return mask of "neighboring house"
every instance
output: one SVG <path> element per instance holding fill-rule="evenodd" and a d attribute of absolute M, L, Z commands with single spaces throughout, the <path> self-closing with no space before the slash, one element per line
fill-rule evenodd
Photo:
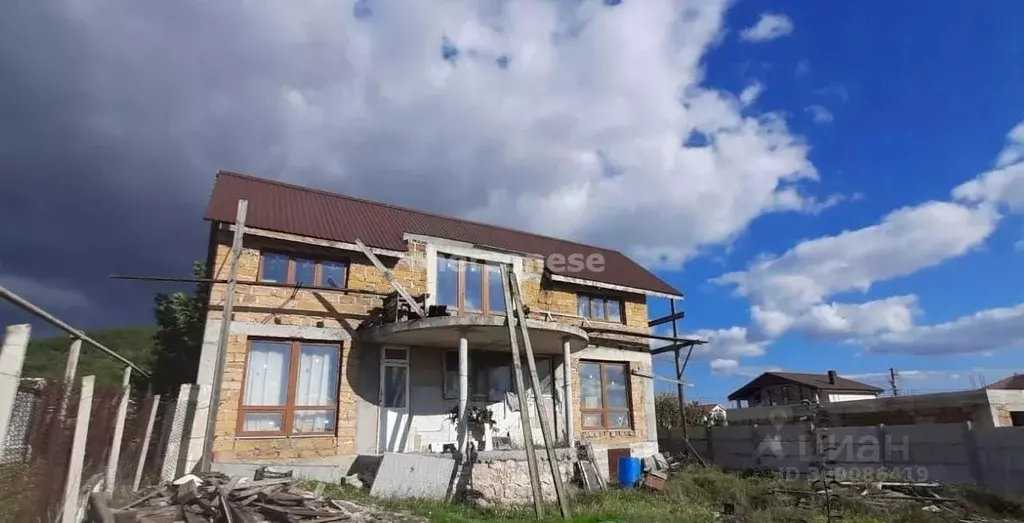
<path fill-rule="evenodd" d="M 831 426 L 859 426 L 937 424 L 970 422 L 978 427 L 999 427 L 1024 426 L 1024 376 L 1012 376 L 980 389 L 916 395 L 904 395 L 834 402 L 821 406 L 828 414 Z M 813 414 L 811 405 L 795 404 L 728 409 L 728 425 L 759 424 L 776 424 L 781 420 L 786 422 L 811 418 Z"/>
<path fill-rule="evenodd" d="M 428 452 L 463 443 L 452 409 L 488 408 L 496 422 L 492 430 L 470 433 L 467 444 L 486 450 L 500 437 L 519 447 L 523 442 L 518 413 L 537 398 L 515 398 L 500 269 L 502 264 L 517 274 L 529 315 L 528 325 L 540 377 L 544 410 L 558 440 L 586 438 L 596 450 L 629 449 L 637 456 L 657 452 L 653 382 L 632 373 L 651 374 L 647 297 L 682 298 L 680 292 L 619 252 L 222 171 L 217 176 L 206 217 L 211 223 L 209 261 L 212 279 L 226 279 L 237 201 L 249 201 L 219 404 L 215 406 L 214 463 L 255 463 L 296 459 L 342 464 L 358 455 L 391 452 Z M 385 300 L 395 289 L 355 244 L 357 238 L 365 243 L 409 293 L 422 298 L 427 306 L 444 304 L 451 315 L 412 320 L 381 315 Z M 198 385 L 209 388 L 215 381 L 214 372 L 227 285 L 219 282 L 212 287 Z M 541 441 L 539 424 L 533 415 L 534 440 Z M 600 264 L 573 263 L 596 258 Z"/>
<path fill-rule="evenodd" d="M 817 374 L 782 372 L 768 372 L 764 373 L 728 396 L 729 400 L 735 402 L 736 408 L 750 407 L 792 405 L 806 402 L 823 404 L 876 398 L 883 390 L 868 384 L 840 377 L 835 371 L 830 370 L 825 374 Z"/>
<path fill-rule="evenodd" d="M 721 405 L 715 404 L 700 404 L 696 407 L 700 410 L 704 417 L 703 422 L 709 425 L 716 425 L 725 422 L 727 418 L 726 410 Z"/>

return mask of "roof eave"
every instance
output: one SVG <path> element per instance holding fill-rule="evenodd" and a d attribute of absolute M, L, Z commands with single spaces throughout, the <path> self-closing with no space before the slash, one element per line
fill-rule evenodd
<path fill-rule="evenodd" d="M 640 294 L 649 296 L 680 300 L 684 299 L 683 293 L 672 294 L 655 290 L 645 289 L 602 282 L 592 280 L 561 275 L 546 270 L 549 277 L 554 281 L 565 283 L 587 286 L 635 294 Z"/>

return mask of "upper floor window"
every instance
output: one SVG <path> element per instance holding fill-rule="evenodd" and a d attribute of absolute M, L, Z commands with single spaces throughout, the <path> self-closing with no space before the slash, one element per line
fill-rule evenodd
<path fill-rule="evenodd" d="M 505 309 L 503 288 L 501 277 L 500 266 L 496 263 L 459 259 L 438 255 L 436 273 L 436 304 L 448 306 L 462 312 L 473 312 L 485 314 L 504 313 Z"/>
<path fill-rule="evenodd" d="M 622 300 L 618 298 L 587 294 L 579 294 L 577 297 L 577 314 L 582 317 L 596 320 L 621 323 L 624 323 Z"/>
<path fill-rule="evenodd" d="M 345 289 L 347 284 L 347 274 L 348 264 L 344 262 L 310 258 L 305 258 L 300 256 L 275 252 L 262 252 L 261 257 L 259 281 L 293 284 L 308 287 Z"/>

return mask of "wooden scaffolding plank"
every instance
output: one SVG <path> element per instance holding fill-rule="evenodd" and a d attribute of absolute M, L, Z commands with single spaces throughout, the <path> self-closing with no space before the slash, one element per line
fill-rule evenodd
<path fill-rule="evenodd" d="M 527 456 L 528 466 L 533 493 L 535 512 L 538 519 L 543 518 L 543 497 L 539 473 L 539 467 L 534 446 L 529 410 L 526 403 L 525 387 L 519 350 L 515 328 L 515 318 L 513 312 L 513 302 L 510 288 L 509 267 L 503 263 L 500 267 L 502 280 L 507 324 L 512 355 L 514 380 L 519 403 L 520 416 Z"/>
<path fill-rule="evenodd" d="M 404 289 L 391 272 L 383 264 L 377 257 L 360 239 L 356 239 L 355 243 L 373 264 L 384 276 L 392 286 L 409 305 L 410 308 L 421 318 L 425 318 L 426 314 L 423 309 L 409 293 Z"/>
<path fill-rule="evenodd" d="M 571 516 L 557 458 L 557 453 L 554 447 L 555 443 L 549 421 L 544 412 L 542 389 L 538 375 L 522 301 L 521 292 L 518 280 L 515 273 L 506 269 L 505 273 L 510 285 L 515 312 L 522 335 L 523 347 L 526 354 L 532 389 L 534 393 L 534 399 L 537 409 L 549 465 L 562 517 L 567 519 Z"/>

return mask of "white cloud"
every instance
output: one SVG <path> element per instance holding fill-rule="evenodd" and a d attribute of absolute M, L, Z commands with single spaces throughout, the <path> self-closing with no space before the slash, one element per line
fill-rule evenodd
<path fill-rule="evenodd" d="M 699 330 L 691 334 L 690 337 L 707 341 L 709 343 L 694 347 L 693 357 L 705 359 L 712 358 L 726 358 L 755 357 L 764 355 L 766 351 L 767 341 L 754 341 L 749 339 L 747 329 L 743 327 L 732 327 L 727 329 L 707 330 Z"/>
<path fill-rule="evenodd" d="M 834 121 L 834 115 L 824 106 L 815 104 L 807 107 L 805 109 L 811 116 L 813 121 L 816 123 L 828 123 Z"/>
<path fill-rule="evenodd" d="M 826 338 L 845 338 L 852 335 L 868 335 L 885 332 L 903 332 L 912 328 L 917 307 L 917 296 L 905 295 L 856 304 L 836 303 L 818 304 L 792 315 L 777 309 L 765 309 L 759 306 L 752 307 L 751 316 L 763 335 L 770 338 L 777 338 L 788 330 L 795 329 L 813 337 Z"/>
<path fill-rule="evenodd" d="M 1007 145 L 997 158 L 996 167 L 1003 167 L 1024 161 L 1024 120 L 1007 133 Z"/>
<path fill-rule="evenodd" d="M 772 40 L 787 35 L 793 31 L 793 23 L 789 18 L 783 15 L 770 13 L 766 13 L 761 15 L 759 19 L 755 25 L 741 31 L 740 36 L 742 40 L 753 42 L 763 42 Z"/>
<path fill-rule="evenodd" d="M 81 292 L 72 289 L 66 285 L 56 282 L 44 281 L 12 274 L 0 274 L 0 286 L 4 287 L 34 304 L 45 309 L 84 309 L 90 307 L 90 302 Z"/>
<path fill-rule="evenodd" d="M 1005 146 L 996 159 L 995 168 L 953 189 L 953 196 L 958 199 L 970 202 L 986 202 L 1005 205 L 1013 212 L 1024 213 L 1024 121 L 1007 133 Z"/>
<path fill-rule="evenodd" d="M 802 313 L 831 295 L 848 291 L 867 292 L 873 283 L 907 275 L 961 255 L 980 244 L 995 230 L 999 215 L 987 207 L 972 207 L 946 202 L 930 202 L 894 211 L 877 224 L 860 229 L 802 242 L 779 257 L 768 257 L 755 262 L 745 271 L 725 274 L 713 281 L 724 284 L 734 284 L 739 295 L 749 298 L 756 305 L 793 314 Z"/>
<path fill-rule="evenodd" d="M 766 372 L 775 372 L 783 370 L 779 367 L 774 367 L 750 366 L 740 365 L 739 361 L 735 359 L 715 359 L 710 362 L 710 369 L 713 374 L 723 376 L 737 376 L 751 378 L 756 377 Z"/>
<path fill-rule="evenodd" d="M 873 338 L 860 340 L 867 351 L 880 353 L 904 353 L 934 355 L 974 353 L 987 353 L 1005 349 L 1024 349 L 1024 304 L 1015 306 L 985 310 L 944 323 L 933 325 L 919 326 L 900 332 L 885 333 Z"/>
<path fill-rule="evenodd" d="M 744 88 L 739 97 L 740 100 L 743 106 L 748 106 L 757 100 L 764 90 L 763 84 L 759 83 L 754 83 Z"/>
<path fill-rule="evenodd" d="M 617 248 L 647 263 L 678 267 L 704 246 L 728 243 L 765 213 L 801 211 L 820 206 L 806 186 L 818 178 L 804 140 L 791 132 L 780 113 L 745 113 L 738 95 L 703 85 L 705 52 L 721 38 L 728 0 L 654 0 L 619 4 L 510 1 L 493 10 L 493 3 L 468 0 L 435 3 L 372 2 L 370 18 L 354 19 L 350 3 L 257 3 L 239 13 L 218 3 L 175 4 L 173 14 L 137 3 L 128 8 L 107 0 L 67 1 L 74 6 L 76 28 L 117 75 L 95 75 L 83 89 L 96 90 L 98 115 L 83 124 L 91 133 L 123 133 L 137 113 L 131 91 L 110 104 L 109 98 L 137 82 L 175 86 L 161 99 L 177 149 L 189 156 L 205 188 L 215 168 L 233 168 L 361 195 L 401 199 L 396 202 Z M 196 21 L 230 23 L 233 35 L 196 30 Z M 222 150 L 246 151 L 244 165 L 224 165 Z M 457 53 L 449 62 L 441 59 L 444 38 Z M 693 135 L 705 136 L 709 145 L 683 145 Z M 672 223 L 668 228 L 636 228 L 635 223 Z M 215 150 L 208 144 L 212 139 L 231 142 Z"/>

